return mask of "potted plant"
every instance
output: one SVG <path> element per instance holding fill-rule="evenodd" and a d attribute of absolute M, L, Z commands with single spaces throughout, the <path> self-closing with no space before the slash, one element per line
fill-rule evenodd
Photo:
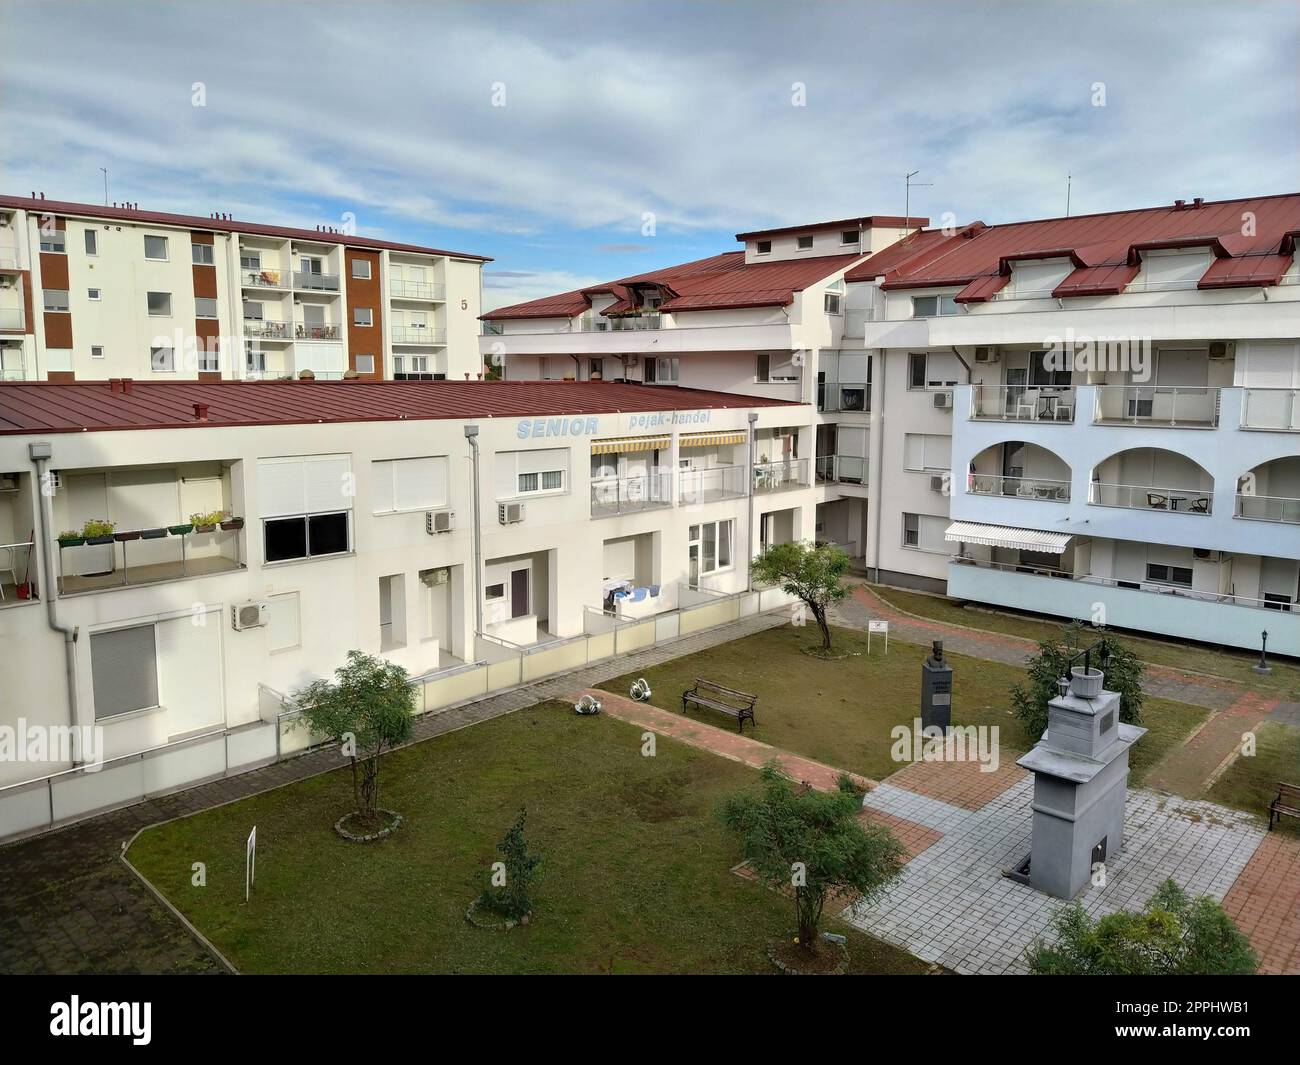
<path fill-rule="evenodd" d="M 142 539 L 156 539 L 165 537 L 168 532 L 166 527 L 154 528 L 141 530 L 140 535 Z"/>
<path fill-rule="evenodd" d="M 168 532 L 176 536 L 183 536 L 192 532 L 194 528 L 193 523 L 185 523 L 168 527 Z"/>
<path fill-rule="evenodd" d="M 244 522 L 244 518 L 227 515 L 225 519 L 220 523 L 222 530 L 230 531 L 242 529 Z"/>
<path fill-rule="evenodd" d="M 116 532 L 112 538 L 118 542 L 132 541 L 140 538 L 141 534 L 139 530 L 126 531 Z"/>
<path fill-rule="evenodd" d="M 218 510 L 210 512 L 197 512 L 189 516 L 196 531 L 200 533 L 212 533 L 226 516 L 224 511 Z"/>
<path fill-rule="evenodd" d="M 73 530 L 62 531 L 58 536 L 57 540 L 61 547 L 68 547 L 79 546 L 85 543 L 85 536 L 81 532 Z"/>
<path fill-rule="evenodd" d="M 87 544 L 94 545 L 102 545 L 112 543 L 114 539 L 113 532 L 115 523 L 105 520 L 88 520 L 83 527 L 82 534 Z"/>

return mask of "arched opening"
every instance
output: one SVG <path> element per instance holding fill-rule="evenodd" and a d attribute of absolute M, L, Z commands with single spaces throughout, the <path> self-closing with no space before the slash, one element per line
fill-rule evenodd
<path fill-rule="evenodd" d="M 1212 512 L 1214 479 L 1209 472 L 1185 455 L 1161 448 L 1132 448 L 1109 457 L 1097 465 L 1092 472 L 1089 502 L 1098 505 L 1165 512 L 1207 515 Z"/>
<path fill-rule="evenodd" d="M 1276 458 L 1259 464 L 1238 479 L 1235 516 L 1247 519 L 1300 524 L 1300 456 L 1293 455 Z"/>
<path fill-rule="evenodd" d="M 988 495 L 1057 502 L 1069 502 L 1071 471 L 1069 465 L 1055 453 L 1039 445 L 1019 440 L 1007 440 L 987 447 L 972 458 L 968 471 L 967 492 L 973 495 Z"/>

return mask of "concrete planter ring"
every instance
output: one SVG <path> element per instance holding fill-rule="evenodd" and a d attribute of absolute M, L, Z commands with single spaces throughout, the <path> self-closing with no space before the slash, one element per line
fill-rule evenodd
<path fill-rule="evenodd" d="M 504 917 L 480 906 L 478 897 L 470 905 L 466 912 L 466 921 L 477 928 L 505 931 L 517 926 L 530 924 L 531 912 L 517 919 Z"/>
<path fill-rule="evenodd" d="M 349 842 L 358 843 L 372 843 L 384 838 L 397 830 L 403 821 L 402 816 L 388 809 L 377 808 L 375 812 L 387 819 L 387 824 L 369 831 L 359 829 L 356 825 L 357 811 L 350 811 L 339 819 L 334 826 L 336 833 Z"/>

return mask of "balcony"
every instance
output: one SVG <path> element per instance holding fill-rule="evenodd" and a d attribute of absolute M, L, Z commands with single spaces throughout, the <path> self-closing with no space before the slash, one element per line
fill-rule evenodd
<path fill-rule="evenodd" d="M 0 272 L 15 272 L 19 270 L 20 266 L 17 248 L 11 245 L 0 245 Z"/>
<path fill-rule="evenodd" d="M 293 283 L 296 290 L 316 292 L 335 293 L 339 292 L 339 276 L 334 274 L 317 273 L 308 271 L 293 271 Z"/>
<path fill-rule="evenodd" d="M 1068 502 L 1070 498 L 1070 482 L 1066 480 L 982 474 L 973 474 L 967 490 L 969 494 L 977 495 L 1011 497 L 1023 499 L 1059 502 Z"/>
<path fill-rule="evenodd" d="M 430 302 L 445 302 L 445 285 L 397 279 L 392 279 L 389 288 L 391 298 L 415 300 Z"/>
<path fill-rule="evenodd" d="M 1121 508 L 1207 515 L 1212 514 L 1212 489 L 1198 489 L 1127 485 L 1093 481 L 1090 486 L 1089 503 L 1095 505 Z"/>
<path fill-rule="evenodd" d="M 338 341 L 340 337 L 340 326 L 336 324 L 322 323 L 309 323 L 302 321 L 295 322 L 293 340 L 298 341 Z"/>
<path fill-rule="evenodd" d="M 67 595 L 190 578 L 244 569 L 239 538 L 241 523 L 218 525 L 203 533 L 191 524 L 140 530 L 116 531 L 109 537 L 60 539 L 58 543 L 60 595 Z"/>
<path fill-rule="evenodd" d="M 591 483 L 591 518 L 609 517 L 673 506 L 672 471 L 660 468 L 647 475 L 624 478 L 602 478 Z"/>
<path fill-rule="evenodd" d="M 980 384 L 971 386 L 971 419 L 1016 422 L 1051 422 L 1072 423 L 1077 405 L 1075 391 L 1071 386 L 1035 386 L 1031 385 L 1005 386 Z"/>
<path fill-rule="evenodd" d="M 1242 412 L 1240 425 L 1242 429 L 1284 431 L 1300 431 L 1300 390 L 1283 388 L 1271 389 L 1247 388 L 1243 390 Z"/>
<path fill-rule="evenodd" d="M 289 290 L 288 273 L 277 269 L 254 269 L 242 268 L 241 273 L 241 282 L 243 288 Z"/>
<path fill-rule="evenodd" d="M 611 317 L 596 316 L 579 318 L 574 322 L 575 332 L 628 332 L 650 330 L 657 330 L 661 328 L 661 315 L 657 313 Z"/>
<path fill-rule="evenodd" d="M 394 326 L 391 331 L 390 341 L 394 344 L 436 346 L 446 345 L 446 330 L 425 327 Z"/>
<path fill-rule="evenodd" d="M 1093 419 L 1096 424 L 1184 428 L 1214 428 L 1218 423 L 1220 388 L 1199 386 L 1166 386 L 1155 384 L 1151 385 L 1097 385 Z"/>
<path fill-rule="evenodd" d="M 791 459 L 777 462 L 757 463 L 753 466 L 754 492 L 760 494 L 809 487 L 811 483 L 809 477 L 809 462 L 805 459 Z"/>
<path fill-rule="evenodd" d="M 245 337 L 263 340 L 277 340 L 286 342 L 292 339 L 292 328 L 290 322 L 262 319 L 243 319 L 243 333 Z"/>
<path fill-rule="evenodd" d="M 1241 493 L 1237 493 L 1235 517 L 1251 520 L 1296 524 L 1300 524 L 1300 498 L 1269 496 Z"/>
<path fill-rule="evenodd" d="M 861 383 L 851 384 L 835 382 L 818 382 L 818 410 L 824 412 L 869 412 L 871 387 L 869 383 Z"/>
<path fill-rule="evenodd" d="M 746 466 L 724 466 L 704 468 L 687 468 L 679 471 L 678 501 L 683 505 L 698 504 L 730 499 L 743 498 L 747 495 Z"/>
<path fill-rule="evenodd" d="M 815 468 L 817 483 L 836 483 L 858 485 L 866 485 L 868 480 L 868 466 L 869 460 L 865 457 L 838 455 L 823 455 L 816 458 Z"/>
<path fill-rule="evenodd" d="M 0 330 L 21 331 L 25 328 L 25 321 L 24 310 L 20 307 L 15 308 L 0 308 Z"/>

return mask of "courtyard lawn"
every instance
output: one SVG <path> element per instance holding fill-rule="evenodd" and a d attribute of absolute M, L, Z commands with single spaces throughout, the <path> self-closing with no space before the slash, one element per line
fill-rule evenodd
<path fill-rule="evenodd" d="M 765 973 L 773 970 L 764 953 L 767 939 L 793 930 L 793 903 L 730 871 L 741 855 L 716 813 L 725 796 L 759 783 L 756 771 L 661 737 L 654 757 L 641 756 L 641 730 L 607 717 L 577 717 L 568 704 L 549 702 L 384 755 L 380 802 L 406 819 L 395 835 L 371 845 L 346 844 L 333 832 L 333 822 L 352 807 L 351 775 L 345 768 L 144 832 L 132 846 L 128 857 L 241 971 L 261 973 L 640 973 Z M 528 811 L 526 838 L 541 858 L 534 921 L 508 932 L 477 929 L 465 922 L 465 910 L 486 884 L 497 843 L 523 805 Z M 823 927 L 848 935 L 854 973 L 919 973 L 926 963 L 828 918 Z M 251 903 L 244 905 L 244 843 L 252 825 L 258 826 L 257 879 Z M 207 887 L 191 886 L 193 862 L 207 863 Z"/>
<path fill-rule="evenodd" d="M 1215 783 L 1206 796 L 1209 800 L 1255 813 L 1267 820 L 1269 803 L 1277 796 L 1277 782 L 1300 784 L 1300 730 L 1277 721 L 1268 721 L 1258 730 L 1256 754 L 1252 757 L 1240 756 Z M 1300 835 L 1300 821 L 1283 817 L 1274 828 Z"/>
<path fill-rule="evenodd" d="M 1291 698 L 1300 697 L 1300 666 L 1289 660 L 1271 659 L 1274 673 L 1264 676 L 1253 673 L 1252 668 L 1258 661 L 1259 654 L 1149 639 L 1123 633 L 1119 636 L 1144 662 L 1219 676 L 1253 687 L 1274 691 Z M 875 594 L 900 610 L 937 621 L 1016 636 L 1037 641 L 1058 635 L 1063 622 L 1055 619 L 967 608 L 945 597 L 877 585 L 868 585 Z"/>
<path fill-rule="evenodd" d="M 891 728 L 910 724 L 919 714 L 921 664 L 931 649 L 892 638 L 886 655 L 882 636 L 873 636 L 868 656 L 866 634 L 852 629 L 834 628 L 834 650 L 851 656 L 834 662 L 804 655 L 802 649 L 820 644 L 816 628 L 785 625 L 711 648 L 600 685 L 605 689 L 626 695 L 632 682 L 642 674 L 651 683 L 653 705 L 681 713 L 681 693 L 701 678 L 757 694 L 755 739 L 880 781 L 902 766 L 890 759 Z M 1004 761 L 1026 751 L 1038 737 L 1029 738 L 1011 711 L 1009 690 L 1027 677 L 1023 669 L 957 654 L 946 654 L 954 670 L 953 722 L 959 725 L 999 725 L 1001 756 Z M 1142 723 L 1151 730 L 1133 754 L 1133 783 L 1138 785 L 1150 765 L 1172 746 L 1182 742 L 1208 713 L 1202 709 L 1161 699 L 1147 699 Z M 724 728 L 735 728 L 734 720 L 721 714 L 692 707 L 689 717 Z"/>

